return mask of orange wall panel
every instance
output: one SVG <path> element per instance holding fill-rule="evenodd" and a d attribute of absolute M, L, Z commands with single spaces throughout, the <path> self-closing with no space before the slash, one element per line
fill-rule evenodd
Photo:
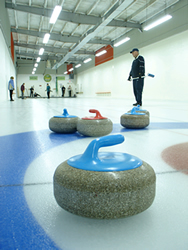
<path fill-rule="evenodd" d="M 14 44 L 12 32 L 11 33 L 11 56 L 14 64 Z"/>
<path fill-rule="evenodd" d="M 113 59 L 113 47 L 110 46 L 112 45 L 109 45 L 105 46 L 97 51 L 95 52 L 97 53 L 103 50 L 105 50 L 108 52 L 98 57 L 95 57 L 95 66 L 96 66 L 98 65 L 106 62 Z"/>

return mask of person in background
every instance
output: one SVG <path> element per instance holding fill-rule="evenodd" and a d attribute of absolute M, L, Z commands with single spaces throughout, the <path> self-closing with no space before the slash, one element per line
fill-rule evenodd
<path fill-rule="evenodd" d="M 137 106 L 138 105 L 142 106 L 142 94 L 144 85 L 145 67 L 145 62 L 143 56 L 140 56 L 139 54 L 139 50 L 136 48 L 135 48 L 130 51 L 130 52 L 133 56 L 135 58 L 132 64 L 131 70 L 128 79 L 128 81 L 131 81 L 131 77 L 133 81 L 133 90 L 135 97 L 136 101 L 137 102 L 133 104 L 133 106 Z"/>
<path fill-rule="evenodd" d="M 34 97 L 33 92 L 34 94 L 34 88 L 35 87 L 31 86 L 30 91 L 30 97 Z"/>
<path fill-rule="evenodd" d="M 8 88 L 10 95 L 10 101 L 14 101 L 12 97 L 14 88 L 14 78 L 15 77 L 11 76 L 8 84 Z"/>
<path fill-rule="evenodd" d="M 22 98 L 23 100 L 24 98 L 24 94 L 25 88 L 25 84 L 24 82 L 21 86 Z"/>
<path fill-rule="evenodd" d="M 51 89 L 49 85 L 50 84 L 47 84 L 47 88 L 46 88 L 48 100 L 50 97 L 50 95 Z"/>
<path fill-rule="evenodd" d="M 62 97 L 64 97 L 65 91 L 66 89 L 63 84 L 62 89 Z"/>
<path fill-rule="evenodd" d="M 70 84 L 68 88 L 69 96 L 70 98 L 71 96 L 72 89 Z"/>
<path fill-rule="evenodd" d="M 34 95 L 35 99 L 37 96 L 42 97 L 37 93 L 35 92 Z"/>

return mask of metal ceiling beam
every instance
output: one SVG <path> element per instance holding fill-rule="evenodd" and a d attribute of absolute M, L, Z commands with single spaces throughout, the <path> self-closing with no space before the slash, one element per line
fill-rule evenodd
<path fill-rule="evenodd" d="M 31 58 L 35 60 L 36 58 L 37 60 L 38 54 L 28 53 L 21 52 L 20 54 L 16 52 L 16 56 L 19 57 Z M 59 61 L 61 59 L 57 56 L 43 55 L 41 56 L 40 56 L 42 61 L 53 60 Z M 70 62 L 73 61 L 77 63 L 79 62 L 80 64 L 82 61 L 76 58 L 70 58 L 69 60 Z"/>
<path fill-rule="evenodd" d="M 100 23 L 98 23 L 90 30 L 86 33 L 74 47 L 71 51 L 67 53 L 61 61 L 53 66 L 53 69 L 57 69 L 59 67 L 65 62 L 80 49 L 90 40 L 94 37 L 102 30 L 118 15 L 131 4 L 134 0 L 119 0 L 102 18 Z"/>
<path fill-rule="evenodd" d="M 50 33 L 50 40 L 58 41 L 66 43 L 77 43 L 81 37 L 75 36 L 68 36 L 60 34 L 54 33 Z M 46 33 L 47 32 L 42 32 L 30 30 L 22 29 L 18 28 L 20 29 L 11 28 L 11 32 L 19 34 L 22 34 L 32 36 L 43 38 Z M 88 42 L 88 43 L 95 44 L 101 44 L 108 45 L 112 44 L 111 41 L 104 40 L 98 39 L 93 39 Z"/>
<path fill-rule="evenodd" d="M 66 11 L 61 11 L 60 16 L 59 14 L 58 20 L 60 20 L 75 23 L 79 24 L 94 25 L 95 27 L 96 23 L 101 23 L 102 21 L 102 17 L 98 17 L 90 15 L 80 14 L 78 14 Z M 13 9 L 13 10 L 25 12 L 37 15 L 48 17 L 50 18 L 53 11 L 53 9 L 44 8 L 40 7 L 27 6 L 18 4 L 9 3 L 5 3 L 5 7 L 9 9 Z M 141 29 L 141 24 L 134 23 L 130 22 L 126 22 L 118 20 L 112 20 L 106 25 L 108 26 L 121 27 L 125 27 Z"/>
<path fill-rule="evenodd" d="M 14 42 L 14 46 L 22 47 L 30 49 L 39 50 L 41 49 L 39 48 L 45 48 L 43 49 L 47 52 L 54 53 L 65 54 L 69 51 L 66 49 L 59 48 L 48 46 L 38 45 L 34 44 L 20 43 L 18 43 Z M 94 55 L 94 52 L 90 51 L 83 50 L 79 50 L 74 54 L 85 55 Z"/>

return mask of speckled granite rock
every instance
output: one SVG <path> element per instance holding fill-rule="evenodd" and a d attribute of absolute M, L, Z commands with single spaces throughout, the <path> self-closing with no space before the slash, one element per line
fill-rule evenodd
<path fill-rule="evenodd" d="M 112 133 L 111 132 L 113 128 L 113 124 L 111 120 L 107 118 L 101 116 L 101 115 L 98 110 L 91 109 L 88 111 L 92 113 L 96 113 L 96 117 L 86 117 L 79 120 L 77 124 L 77 129 L 80 134 L 87 136 L 98 137 L 106 135 L 110 133 Z"/>
<path fill-rule="evenodd" d="M 86 217 L 102 219 L 111 219 L 131 216 L 139 213 L 147 209 L 153 202 L 155 195 L 156 176 L 154 171 L 150 165 L 145 162 L 144 161 L 142 166 L 132 170 L 111 172 L 106 172 L 88 171 L 75 168 L 68 165 L 66 161 L 59 165 L 54 174 L 54 195 L 57 202 L 63 209 L 75 214 Z"/>
<path fill-rule="evenodd" d="M 68 114 L 67 109 L 64 109 L 63 115 L 57 116 L 52 117 L 49 121 L 49 127 L 51 131 L 58 133 L 75 133 L 77 130 L 77 123 L 79 119 L 77 116 L 73 116 Z"/>
<path fill-rule="evenodd" d="M 113 126 L 113 124 L 111 120 L 109 119 L 91 120 L 86 120 L 80 119 L 77 124 L 77 128 L 78 132 L 82 134 L 83 135 L 87 136 L 98 137 L 106 135 L 112 132 Z"/>
<path fill-rule="evenodd" d="M 77 123 L 79 118 L 78 117 L 76 118 L 58 118 L 52 117 L 49 121 L 49 127 L 51 131 L 58 133 L 73 133 L 77 131 Z"/>
<path fill-rule="evenodd" d="M 149 116 L 145 114 L 145 115 L 130 114 L 126 113 L 127 114 L 123 114 L 120 118 L 120 122 L 123 127 L 130 128 L 144 128 L 148 126 L 149 124 Z"/>

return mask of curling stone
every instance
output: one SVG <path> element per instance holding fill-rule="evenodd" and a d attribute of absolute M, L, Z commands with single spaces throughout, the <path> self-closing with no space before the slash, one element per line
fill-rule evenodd
<path fill-rule="evenodd" d="M 135 107 L 132 108 L 134 109 L 130 110 L 126 113 L 131 113 L 131 111 L 133 110 L 138 113 L 144 113 L 148 115 L 149 117 L 150 115 L 149 111 L 141 109 L 140 106 L 141 105 L 138 105 Z"/>
<path fill-rule="evenodd" d="M 144 128 L 148 126 L 149 124 L 149 116 L 147 114 L 135 111 L 135 108 L 133 108 L 130 113 L 126 113 L 121 116 L 120 118 L 120 122 L 123 127 L 130 128 Z"/>
<path fill-rule="evenodd" d="M 49 127 L 51 131 L 58 133 L 75 133 L 77 130 L 77 123 L 79 119 L 77 116 L 69 115 L 66 108 L 65 110 L 64 108 L 62 115 L 52 117 L 49 121 Z"/>
<path fill-rule="evenodd" d="M 85 217 L 101 219 L 111 219 L 131 216 L 142 212 L 151 206 L 155 197 L 156 176 L 154 170 L 150 165 L 136 157 L 126 153 L 114 152 L 98 152 L 100 147 L 111 146 L 124 142 L 124 137 L 120 134 L 101 137 L 94 140 L 89 144 L 83 155 L 77 155 L 62 163 L 58 166 L 54 174 L 53 184 L 54 186 L 54 195 L 58 205 L 69 212 Z"/>
<path fill-rule="evenodd" d="M 95 117 L 86 117 L 79 120 L 77 124 L 77 131 L 83 135 L 88 136 L 98 137 L 106 135 L 110 133 L 112 133 L 111 132 L 113 128 L 113 124 L 111 120 L 102 116 L 101 115 L 99 111 L 94 109 L 90 109 L 89 112 L 93 113 L 97 113 Z"/>

